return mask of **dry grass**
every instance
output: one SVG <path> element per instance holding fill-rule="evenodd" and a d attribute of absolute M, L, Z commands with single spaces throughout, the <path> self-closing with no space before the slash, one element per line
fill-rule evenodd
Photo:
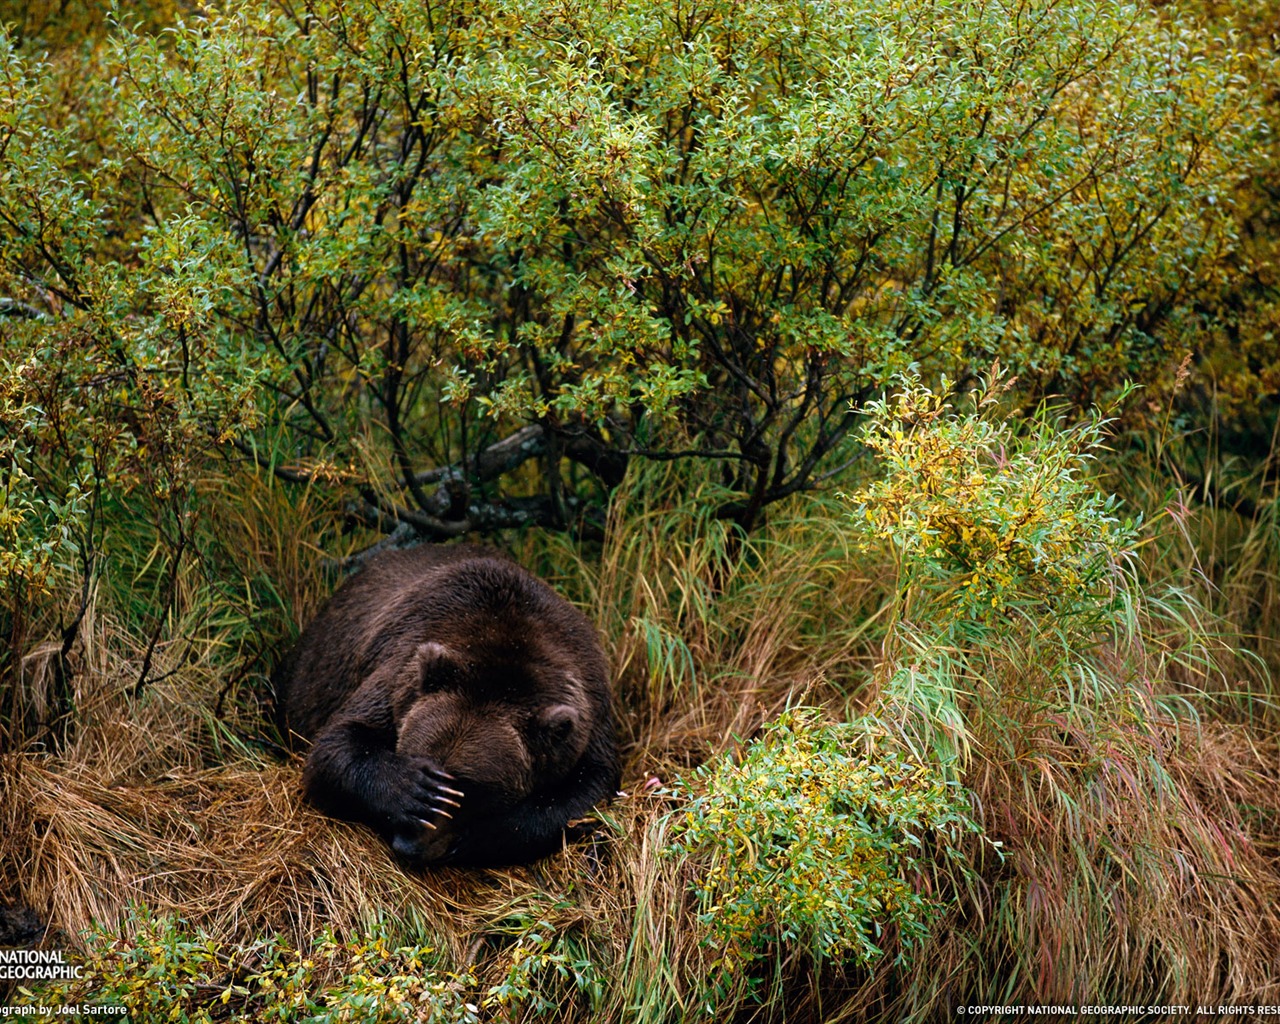
<path fill-rule="evenodd" d="M 247 765 L 205 770 L 178 769 L 152 781 L 121 785 L 104 784 L 87 766 L 53 770 L 32 758 L 10 756 L 3 761 L 5 870 L 0 882 L 45 911 L 69 939 L 93 922 L 120 923 L 129 904 L 144 903 L 156 912 L 180 914 L 191 926 L 233 943 L 271 932 L 303 944 L 327 925 L 340 935 L 354 937 L 378 917 L 405 915 L 428 935 L 457 938 L 459 958 L 467 955 L 466 924 L 500 918 L 525 895 L 570 889 L 581 874 L 603 882 L 600 867 L 591 865 L 614 840 L 604 838 L 535 869 L 488 872 L 437 871 L 423 876 L 406 876 L 373 833 L 320 816 L 298 800 L 299 764 Z M 613 808 L 614 820 L 633 819 L 655 801 L 638 799 Z"/>

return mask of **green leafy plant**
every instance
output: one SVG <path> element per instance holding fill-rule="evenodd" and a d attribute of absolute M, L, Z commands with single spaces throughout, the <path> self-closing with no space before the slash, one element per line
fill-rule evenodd
<path fill-rule="evenodd" d="M 689 858 L 700 923 L 718 952 L 717 967 L 728 975 L 791 945 L 805 949 L 817 958 L 871 964 L 882 958 L 892 940 L 899 963 L 922 942 L 939 910 L 938 896 L 924 886 L 931 858 L 978 829 L 969 816 L 964 793 L 937 770 L 889 751 L 864 752 L 858 725 L 823 723 L 815 710 L 799 708 L 784 713 L 737 757 L 725 756 L 698 770 L 683 787 L 691 802 L 679 820 L 672 852 Z"/>
<path fill-rule="evenodd" d="M 1121 517 L 1117 499 L 1096 487 L 1093 462 L 1105 443 L 1107 420 L 1097 412 L 1070 426 L 1046 404 L 1024 422 L 1000 402 L 1011 386 L 996 365 L 984 385 L 965 396 L 967 406 L 953 408 L 947 379 L 933 390 L 912 373 L 902 377 L 896 394 L 868 404 L 864 443 L 877 455 L 884 475 L 850 496 L 852 522 L 864 545 L 883 544 L 894 560 L 897 583 L 885 657 L 880 664 L 885 712 L 890 719 L 913 721 L 937 743 L 932 753 L 945 764 L 968 752 L 969 734 L 965 708 L 1004 673 L 994 666 L 1025 655 L 1037 668 L 1024 676 L 1028 688 L 1045 679 L 1053 700 L 1077 707 L 1076 685 L 1102 643 L 1124 643 L 1134 629 L 1132 573 L 1141 520 Z M 1105 704 L 1130 691 L 1099 682 Z"/>
<path fill-rule="evenodd" d="M 523 1013 L 539 1017 L 553 1012 L 562 1020 L 570 1014 L 567 1005 L 580 998 L 587 1012 L 594 1011 L 601 1001 L 605 981 L 587 949 L 577 949 L 571 937 L 546 920 L 538 920 L 520 926 L 515 942 L 504 953 L 506 969 L 500 980 L 488 988 L 481 1005 L 487 1009 L 496 1009 L 512 1019 Z"/>
<path fill-rule="evenodd" d="M 391 946 L 377 926 L 356 941 L 338 941 L 329 931 L 317 937 L 309 949 L 300 950 L 274 935 L 244 946 L 221 942 L 199 931 L 191 933 L 179 917 L 152 915 L 144 906 L 133 911 L 136 936 L 132 943 L 103 929 L 89 937 L 81 980 L 20 990 L 22 1005 L 123 1005 L 131 1019 L 204 1023 L 231 1018 L 256 1022 L 306 1021 L 312 1024 L 365 1021 L 387 1024 L 399 1021 L 457 1024 L 479 1021 L 478 1008 L 467 1000 L 474 996 L 475 978 L 441 969 L 439 953 L 425 946 Z"/>
<path fill-rule="evenodd" d="M 878 457 L 883 477 L 853 495 L 853 521 L 868 538 L 889 543 L 906 596 L 899 614 L 905 619 L 924 611 L 936 629 L 966 620 L 990 624 L 1014 616 L 1053 620 L 1065 628 L 1088 630 L 1112 609 L 1119 590 L 1116 577 L 1135 550 L 1141 519 L 1120 516 L 1117 499 L 1096 489 L 1092 466 L 1106 439 L 1107 421 L 1099 413 L 1070 425 L 1046 406 L 1027 422 L 1010 418 L 998 404 L 1015 382 L 1003 379 L 998 364 L 982 388 L 969 393 L 970 410 L 959 415 L 947 399 L 952 386 L 944 377 L 937 391 L 924 385 L 916 374 L 903 376 L 895 395 L 867 403 L 862 441 Z"/>

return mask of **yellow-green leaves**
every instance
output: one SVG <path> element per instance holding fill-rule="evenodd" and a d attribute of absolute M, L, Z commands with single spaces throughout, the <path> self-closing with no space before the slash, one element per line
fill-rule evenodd
<path fill-rule="evenodd" d="M 824 724 L 811 708 L 786 712 L 737 758 L 723 757 L 696 772 L 692 802 L 679 819 L 675 850 L 689 858 L 693 889 L 699 901 L 700 922 L 718 953 L 718 968 L 731 975 L 772 951 L 794 944 L 819 957 L 872 964 L 892 947 L 901 961 L 928 933 L 929 922 L 940 907 L 921 885 L 921 876 L 938 840 L 955 843 L 965 833 L 974 831 L 962 793 L 935 767 L 910 761 L 891 751 L 864 752 L 856 726 Z"/>
<path fill-rule="evenodd" d="M 126 1009 L 131 1020 L 172 1021 L 202 1024 L 227 1018 L 260 1023 L 305 1020 L 320 1024 L 359 1021 L 375 1024 L 409 1021 L 431 1024 L 472 1024 L 479 1020 L 473 975 L 443 969 L 439 950 L 420 945 L 398 946 L 387 941 L 379 924 L 359 939 L 342 941 L 326 930 L 303 950 L 274 935 L 240 947 L 199 933 L 189 934 L 182 919 L 153 914 L 144 906 L 133 908 L 129 925 L 137 930 L 133 942 L 113 937 L 105 930 L 90 935 L 83 976 L 76 981 L 44 985 L 22 997 L 25 1005 L 90 1003 Z"/>
<path fill-rule="evenodd" d="M 960 412 L 951 406 L 947 381 L 935 392 L 913 375 L 902 377 L 897 394 L 868 404 L 862 441 L 880 460 L 883 477 L 852 495 L 851 520 L 867 539 L 891 544 L 905 585 L 913 590 L 918 614 L 926 604 L 933 624 L 966 619 L 987 621 L 1012 615 L 1092 616 L 1108 604 L 1117 577 L 1136 542 L 1136 524 L 1121 517 L 1115 499 L 1099 491 L 1091 474 L 1094 455 L 1104 442 L 1106 421 L 1097 415 L 1070 426 L 1044 407 L 1028 423 L 1005 418 L 999 401 L 1012 382 L 1003 383 L 997 370 Z"/>
<path fill-rule="evenodd" d="M 709 452 L 727 470 L 722 516 L 752 530 L 768 505 L 811 486 L 839 463 L 859 405 L 907 366 L 964 375 L 997 354 L 1036 389 L 1104 390 L 1160 358 L 1152 333 L 1191 302 L 1196 272 L 1231 243 L 1231 192 L 1249 174 L 1258 119 L 1234 54 L 1130 4 L 1028 0 L 1012 5 L 940 0 L 751 3 L 597 4 L 239 0 L 206 8 L 157 34 L 123 20 L 91 45 L 85 73 L 5 40 L 0 59 L 0 296 L 41 320 L 0 334 L 6 354 L 42 334 L 73 350 L 64 394 L 109 371 L 129 378 L 118 415 L 167 426 L 148 446 L 181 449 L 190 470 L 213 451 L 257 451 L 275 465 L 330 461 L 353 468 L 372 522 L 415 522 L 450 536 L 501 521 L 514 498 L 560 528 L 586 514 L 596 522 L 628 458 Z M 476 464 L 476 453 L 535 422 L 551 436 L 538 470 L 467 481 L 479 504 L 442 507 L 416 481 Z M 125 461 L 133 442 L 122 436 L 106 461 Z M 146 8 L 161 19 L 187 5 L 155 2 Z M 106 7 L 83 0 L 65 18 Z"/>

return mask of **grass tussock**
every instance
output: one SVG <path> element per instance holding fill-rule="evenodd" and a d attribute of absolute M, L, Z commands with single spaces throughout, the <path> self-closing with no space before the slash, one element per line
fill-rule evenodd
<path fill-rule="evenodd" d="M 873 566 L 870 576 L 858 572 L 851 535 L 839 524 L 843 512 L 834 501 L 817 501 L 748 542 L 715 515 L 715 484 L 658 467 L 638 475 L 623 497 L 614 503 L 607 542 L 596 565 L 583 566 L 579 554 L 555 538 L 538 565 L 550 579 L 564 575 L 563 566 L 574 566 L 578 596 L 602 628 L 615 672 L 627 741 L 660 766 L 687 767 L 756 730 L 791 703 L 843 703 L 855 699 L 874 662 L 873 637 L 889 578 L 888 566 Z"/>
<path fill-rule="evenodd" d="M 425 985 L 415 996 L 460 1020 L 783 1020 L 936 1019 L 961 1003 L 1004 1001 L 1280 1002 L 1280 749 L 1264 669 L 1216 602 L 1240 600 L 1231 582 L 1194 573 L 1190 532 L 1164 528 L 1141 554 L 1104 642 L 1079 643 L 1025 624 L 998 632 L 929 633 L 923 591 L 905 600 L 901 565 L 877 548 L 863 550 L 834 501 L 784 509 L 759 537 L 746 541 L 707 513 L 710 482 L 669 467 L 630 478 L 600 552 L 584 552 L 562 538 L 528 538 L 517 554 L 590 612 L 615 665 L 627 793 L 602 810 L 595 838 L 531 868 L 406 876 L 372 833 L 321 817 L 299 801 L 299 761 L 272 757 L 257 698 L 273 650 L 325 592 L 320 518 L 264 479 L 218 514 L 220 544 L 244 566 L 236 601 L 209 584 L 217 553 L 184 568 L 144 692 L 131 692 L 148 642 L 121 611 L 121 581 L 98 580 L 74 650 L 77 721 L 59 754 L 31 747 L 0 759 L 0 888 L 38 910 L 51 929 L 47 943 L 77 947 L 100 969 L 90 985 L 139 976 L 161 946 L 170 959 L 198 953 L 153 939 L 160 927 L 199 937 L 204 959 L 181 968 L 201 981 L 179 1000 L 189 1019 L 265 1016 L 265 982 L 241 963 L 290 965 L 317 1006 L 339 1020 L 357 975 L 390 1021 L 402 975 Z M 940 910 L 910 951 L 885 931 L 881 958 L 816 958 L 807 939 L 759 929 L 756 948 L 730 972 L 708 921 L 707 857 L 676 855 L 698 785 L 692 768 L 745 747 L 788 706 L 822 707 L 828 720 L 855 723 L 859 747 L 927 759 L 963 787 L 981 833 L 959 841 L 956 861 L 923 835 L 901 880 Z M 748 836 L 767 870 L 773 836 Z M 28 683 L 47 670 L 38 647 L 27 660 Z M 279 936 L 280 950 L 262 952 L 264 936 Z"/>

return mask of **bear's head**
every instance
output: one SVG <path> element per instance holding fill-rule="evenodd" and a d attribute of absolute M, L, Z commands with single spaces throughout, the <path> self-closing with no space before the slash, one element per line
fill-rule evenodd
<path fill-rule="evenodd" d="M 455 815 L 455 824 L 504 812 L 530 795 L 537 788 L 551 788 L 565 778 L 582 759 L 594 727 L 593 707 L 579 679 L 562 664 L 521 651 L 518 658 L 495 656 L 486 644 L 479 647 L 491 653 L 479 659 L 466 649 L 431 642 L 419 645 L 407 673 L 399 703 L 396 749 L 402 755 L 427 757 L 456 780 L 454 784 L 464 794 Z M 440 826 L 421 837 L 402 837 L 393 845 L 410 860 L 421 858 L 419 847 L 423 841 L 438 852 L 451 830 Z"/>

